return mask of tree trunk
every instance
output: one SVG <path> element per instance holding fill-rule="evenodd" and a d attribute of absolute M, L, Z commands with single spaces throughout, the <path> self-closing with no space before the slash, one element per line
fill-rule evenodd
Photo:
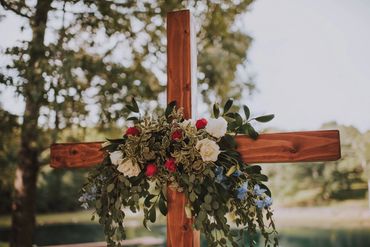
<path fill-rule="evenodd" d="M 33 34 L 29 49 L 30 60 L 29 63 L 29 69 L 26 73 L 27 82 L 24 86 L 23 90 L 23 95 L 25 99 L 25 109 L 21 131 L 21 147 L 19 155 L 19 162 L 16 171 L 14 186 L 14 192 L 12 206 L 12 229 L 10 243 L 12 247 L 27 247 L 32 246 L 34 236 L 35 224 L 35 219 L 36 185 L 39 168 L 39 164 L 40 144 L 38 139 L 39 135 L 38 121 L 40 108 L 42 106 L 44 94 L 44 81 L 42 75 L 41 61 L 45 58 L 45 53 L 44 38 L 48 13 L 52 0 L 40 0 L 37 2 L 35 15 L 30 20 Z"/>
<path fill-rule="evenodd" d="M 368 179 L 368 206 L 370 210 L 370 179 Z"/>

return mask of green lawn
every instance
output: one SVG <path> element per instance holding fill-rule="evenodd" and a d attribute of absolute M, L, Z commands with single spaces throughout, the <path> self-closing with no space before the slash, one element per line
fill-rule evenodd
<path fill-rule="evenodd" d="M 92 211 L 78 211 L 76 212 L 55 213 L 45 214 L 41 214 L 37 215 L 36 220 L 37 224 L 40 225 L 54 224 L 67 223 L 96 223 L 91 221 Z M 0 227 L 10 227 L 11 223 L 11 217 L 7 215 L 8 216 L 0 216 Z"/>

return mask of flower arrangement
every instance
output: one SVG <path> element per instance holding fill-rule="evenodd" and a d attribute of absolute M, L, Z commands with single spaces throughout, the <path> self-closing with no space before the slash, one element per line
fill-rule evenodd
<path fill-rule="evenodd" d="M 102 164 L 89 173 L 88 182 L 83 188 L 80 200 L 83 207 L 94 207 L 100 223 L 104 226 L 105 233 L 109 245 L 119 245 L 119 241 L 125 238 L 124 220 L 125 216 L 124 208 L 129 208 L 132 212 L 143 211 L 144 215 L 143 225 L 148 229 L 148 222 L 156 222 L 157 207 L 163 215 L 167 215 L 167 206 L 166 191 L 168 187 L 183 192 L 188 200 L 185 210 L 187 216 L 194 219 L 194 227 L 203 232 L 210 246 L 225 246 L 229 243 L 233 246 L 238 246 L 235 231 L 232 232 L 226 216 L 233 220 L 237 226 L 242 228 L 240 234 L 245 230 L 249 237 L 251 246 L 255 245 L 253 238 L 258 229 L 265 239 L 265 246 L 278 246 L 278 241 L 271 209 L 272 202 L 270 190 L 264 183 L 269 178 L 262 174 L 260 166 L 245 164 L 236 148 L 235 135 L 244 133 L 254 139 L 258 138 L 258 134 L 251 124 L 252 120 L 263 122 L 270 121 L 275 115 L 268 115 L 251 118 L 249 107 L 243 106 L 245 119 L 238 112 L 232 111 L 233 101 L 227 100 L 221 116 L 218 104 L 213 105 L 213 118 L 207 119 L 203 118 L 196 120 L 184 119 L 182 109 L 176 109 L 176 102 L 169 103 L 163 115 L 156 118 L 148 117 L 141 117 L 138 105 L 134 99 L 127 107 L 134 115 L 126 119 L 133 122 L 133 126 L 126 129 L 122 138 L 106 141 L 101 148 L 107 152 Z"/>

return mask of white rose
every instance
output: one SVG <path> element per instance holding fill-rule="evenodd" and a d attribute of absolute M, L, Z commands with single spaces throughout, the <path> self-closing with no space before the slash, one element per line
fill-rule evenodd
<path fill-rule="evenodd" d="M 110 157 L 112 164 L 117 165 L 119 165 L 122 161 L 123 157 L 123 153 L 120 151 L 115 151 L 111 153 L 110 152 Z"/>
<path fill-rule="evenodd" d="M 216 142 L 207 138 L 197 142 L 196 147 L 198 149 L 203 161 L 217 161 L 218 156 L 220 153 L 220 149 Z"/>
<path fill-rule="evenodd" d="M 195 125 L 195 120 L 193 119 L 187 119 L 180 123 L 180 126 L 183 128 L 185 128 L 189 126 L 194 127 Z"/>
<path fill-rule="evenodd" d="M 220 117 L 216 119 L 209 119 L 208 123 L 205 128 L 208 133 L 213 136 L 217 138 L 219 138 L 225 135 L 227 130 L 227 121 L 222 117 Z"/>
<path fill-rule="evenodd" d="M 124 162 L 120 162 L 122 163 L 118 165 L 117 170 L 126 176 L 130 177 L 137 176 L 138 176 L 141 170 L 140 170 L 139 166 L 135 163 L 133 163 L 131 159 L 128 159 Z"/>

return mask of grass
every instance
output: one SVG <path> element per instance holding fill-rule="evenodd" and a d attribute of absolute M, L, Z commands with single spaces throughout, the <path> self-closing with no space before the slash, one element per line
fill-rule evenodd
<path fill-rule="evenodd" d="M 58 224 L 65 223 L 89 223 L 93 224 L 97 222 L 95 222 L 91 221 L 92 211 L 78 211 L 76 212 L 55 213 L 43 214 L 38 214 L 36 217 L 36 221 L 38 225 Z M 11 217 L 8 215 L 4 216 L 0 216 L 0 227 L 10 227 L 11 223 Z"/>
<path fill-rule="evenodd" d="M 86 210 L 88 211 L 65 212 L 59 213 L 37 214 L 36 219 L 37 225 L 41 226 L 55 224 L 75 223 L 92 224 L 98 224 L 97 219 L 91 222 L 92 211 Z M 142 218 L 142 214 L 134 214 L 127 210 L 125 219 L 127 223 L 132 225 L 138 220 L 141 225 Z M 0 216 L 0 227 L 7 228 L 11 226 L 11 217 L 9 214 L 4 216 Z M 161 224 L 165 224 L 165 217 L 158 213 L 157 212 L 158 217 L 156 222 Z"/>

